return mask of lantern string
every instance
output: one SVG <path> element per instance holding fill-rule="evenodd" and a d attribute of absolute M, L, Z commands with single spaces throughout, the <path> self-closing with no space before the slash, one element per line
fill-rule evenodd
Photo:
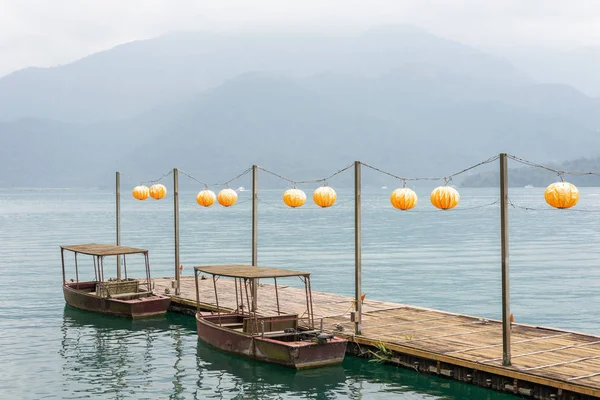
<path fill-rule="evenodd" d="M 158 179 L 146 181 L 143 181 L 139 184 L 145 184 L 147 185 L 160 182 L 163 179 L 167 177 L 173 173 L 173 170 L 169 170 L 168 172 L 164 174 L 160 177 Z"/>
<path fill-rule="evenodd" d="M 500 199 L 495 200 L 495 201 L 488 203 L 466 207 L 456 207 L 451 209 L 452 212 L 470 210 L 488 207 L 495 205 L 500 203 Z M 419 210 L 415 208 L 408 210 L 399 210 L 391 209 L 395 212 L 397 211 L 403 213 L 413 214 L 426 213 L 433 213 L 446 212 L 451 210 L 444 210 L 439 209 L 429 210 Z M 374 202 L 367 200 L 363 197 L 362 202 L 373 206 L 380 207 L 386 203 L 388 204 L 390 203 L 384 202 Z"/>
<path fill-rule="evenodd" d="M 252 170 L 252 167 L 249 167 L 241 173 L 225 182 L 221 183 L 213 183 L 209 184 L 200 180 L 196 178 L 190 174 L 181 170 L 179 170 L 179 172 L 198 183 L 202 185 L 206 188 L 220 186 L 226 186 L 228 187 L 230 183 L 242 177 L 248 173 Z"/>
<path fill-rule="evenodd" d="M 184 171 L 180 170 L 177 170 L 181 173 L 187 177 L 195 181 L 200 184 L 206 186 L 204 187 L 208 188 L 209 184 L 206 183 L 199 180 L 193 176 L 189 174 Z"/>
<path fill-rule="evenodd" d="M 300 180 L 296 181 L 283 176 L 279 174 L 259 166 L 257 168 L 265 172 L 277 177 L 290 183 L 293 185 L 301 184 L 320 183 L 322 182 L 325 183 L 337 175 L 353 167 L 355 163 L 352 163 L 343 168 L 338 170 L 332 174 L 324 178 L 309 180 Z"/>
<path fill-rule="evenodd" d="M 269 207 L 271 207 L 277 209 L 288 209 L 289 207 L 282 205 L 277 204 L 277 205 L 270 202 L 264 201 L 262 198 L 258 197 L 257 199 L 259 204 L 263 204 Z"/>
<path fill-rule="evenodd" d="M 519 163 L 530 166 L 539 168 L 544 169 L 548 171 L 556 173 L 561 179 L 565 175 L 578 176 L 591 175 L 600 176 L 600 172 L 590 172 L 568 171 L 564 171 L 560 170 L 541 164 L 530 161 L 513 155 L 507 154 L 507 157 Z"/>
<path fill-rule="evenodd" d="M 231 179 L 227 181 L 222 184 L 216 186 L 228 186 L 229 184 L 230 183 L 242 177 L 248 173 L 252 170 L 252 167 L 250 167 L 238 175 Z"/>
<path fill-rule="evenodd" d="M 408 177 L 402 177 L 373 166 L 369 164 L 362 162 L 360 163 L 366 167 L 394 178 L 400 180 L 404 182 L 409 181 L 417 181 L 422 180 L 439 181 L 444 180 L 446 183 L 451 182 L 453 177 L 460 175 L 468 171 L 483 165 L 496 161 L 499 157 L 499 155 L 496 155 L 485 160 L 464 169 L 450 175 L 442 177 L 416 177 L 412 178 Z"/>
<path fill-rule="evenodd" d="M 266 201 L 262 198 L 258 196 L 258 203 L 263 204 L 276 209 L 286 209 L 286 210 L 291 208 L 298 209 L 302 208 L 304 209 L 311 208 L 309 209 L 314 209 L 315 207 L 305 207 L 305 206 L 309 204 L 306 204 L 300 207 L 290 207 L 286 205 L 282 204 L 274 204 L 270 201 Z M 352 202 L 355 200 L 352 198 L 349 199 L 344 201 L 337 202 L 331 206 L 329 207 L 318 207 L 318 206 L 315 208 L 319 209 L 324 208 L 332 208 L 337 207 L 350 202 Z"/>
<path fill-rule="evenodd" d="M 595 213 L 599 213 L 600 210 L 579 209 L 573 208 L 564 209 L 560 209 L 552 207 L 546 208 L 536 208 L 523 206 L 516 204 L 509 198 L 508 199 L 509 203 L 513 208 L 528 211 L 533 211 L 552 212 L 556 212 L 560 210 L 560 212 L 574 212 Z"/>

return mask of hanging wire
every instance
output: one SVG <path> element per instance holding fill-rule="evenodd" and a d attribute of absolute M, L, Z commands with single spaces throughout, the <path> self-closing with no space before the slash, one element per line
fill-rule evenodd
<path fill-rule="evenodd" d="M 354 166 L 354 162 L 345 167 L 324 178 L 311 180 L 305 180 L 295 181 L 279 174 L 259 166 L 256 167 L 263 171 L 272 175 L 288 182 L 295 186 L 295 185 L 300 184 L 318 183 L 323 182 L 327 185 L 327 181 L 331 179 L 337 175 L 345 171 Z"/>
<path fill-rule="evenodd" d="M 178 171 L 182 173 L 182 174 L 200 184 L 204 186 L 208 189 L 209 187 L 224 186 L 228 187 L 230 183 L 242 177 L 248 173 L 252 170 L 252 166 L 248 168 L 244 171 L 233 178 L 226 181 L 222 183 L 214 183 L 208 184 L 205 182 L 201 181 L 190 174 L 181 170 Z"/>
<path fill-rule="evenodd" d="M 571 208 L 565 209 L 559 209 L 551 207 L 545 208 L 536 208 L 523 206 L 516 204 L 509 198 L 508 199 L 509 203 L 513 208 L 528 211 L 536 211 L 555 212 L 559 211 L 566 212 L 572 212 L 595 213 L 599 213 L 600 210 L 591 210 Z"/>
<path fill-rule="evenodd" d="M 496 161 L 499 157 L 499 155 L 496 155 L 486 160 L 480 162 L 450 175 L 442 177 L 418 177 L 414 178 L 406 177 L 402 177 L 391 173 L 363 162 L 360 163 L 366 167 L 389 176 L 404 182 L 409 181 L 421 181 L 419 180 L 437 181 L 444 180 L 446 184 L 450 183 L 453 177 L 460 175 L 473 169 L 486 164 Z"/>
<path fill-rule="evenodd" d="M 173 173 L 173 170 L 169 170 L 168 172 L 164 174 L 160 177 L 158 179 L 146 181 L 143 181 L 139 184 L 144 184 L 149 185 L 151 184 L 160 182 L 163 179 L 167 177 Z"/>
<path fill-rule="evenodd" d="M 223 183 L 224 184 L 216 185 L 217 186 L 229 186 L 229 182 L 230 183 L 240 178 L 248 173 L 252 170 L 252 167 L 250 167 L 235 177 Z"/>
<path fill-rule="evenodd" d="M 556 173 L 562 179 L 563 175 L 579 176 L 592 175 L 596 176 L 600 176 L 600 172 L 589 172 L 567 171 L 560 170 L 553 168 L 549 167 L 545 165 L 533 162 L 513 155 L 507 154 L 507 157 L 519 163 L 526 165 L 543 169 Z"/>
<path fill-rule="evenodd" d="M 180 170 L 177 171 L 181 173 L 191 179 L 202 185 L 204 185 L 207 189 L 209 185 L 209 184 L 206 183 L 199 180 L 193 176 L 189 174 L 184 171 Z"/>
<path fill-rule="evenodd" d="M 493 202 L 475 206 L 455 208 L 454 211 L 459 211 L 470 210 L 488 207 L 495 205 L 500 203 L 500 199 L 497 199 L 497 200 Z M 439 210 L 442 211 L 444 210 Z"/>
<path fill-rule="evenodd" d="M 280 210 L 286 209 L 286 210 L 291 208 L 294 209 L 298 209 L 303 207 L 290 207 L 284 204 L 278 204 L 280 203 L 274 204 L 259 197 L 257 198 L 259 203 L 259 204 L 263 204 L 276 209 L 282 209 Z M 350 202 L 353 202 L 354 200 L 355 199 L 351 198 L 350 199 L 342 201 L 337 202 L 331 206 L 327 207 L 316 207 L 317 209 L 326 208 L 332 208 L 337 207 Z M 314 207 L 304 207 L 306 210 L 306 208 L 310 208 L 314 209 Z"/>

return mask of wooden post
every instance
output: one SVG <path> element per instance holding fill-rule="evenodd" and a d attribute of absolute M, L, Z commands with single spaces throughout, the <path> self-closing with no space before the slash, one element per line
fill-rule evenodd
<path fill-rule="evenodd" d="M 257 266 L 257 252 L 258 230 L 258 197 L 257 193 L 258 189 L 257 184 L 257 166 L 253 164 L 252 169 L 252 266 Z M 257 304 L 257 297 L 258 281 L 252 286 L 252 310 L 256 312 Z"/>
<path fill-rule="evenodd" d="M 180 271 L 179 267 L 180 265 L 179 242 L 179 212 L 178 189 L 178 169 L 174 167 L 173 171 L 174 189 L 174 233 L 175 255 L 175 281 L 176 279 L 175 295 L 180 295 Z"/>
<path fill-rule="evenodd" d="M 116 245 L 118 246 L 121 244 L 120 239 L 121 228 L 120 211 L 120 172 L 117 171 L 116 174 Z M 121 280 L 121 257 L 119 254 L 117 257 L 117 280 Z"/>
<path fill-rule="evenodd" d="M 355 312 L 355 334 L 360 335 L 362 328 L 362 303 L 361 298 L 362 294 L 361 257 L 361 168 L 361 164 L 359 161 L 355 161 Z"/>
<path fill-rule="evenodd" d="M 503 365 L 507 366 L 511 365 L 511 334 L 510 311 L 509 263 L 509 244 L 508 221 L 508 181 L 507 158 L 506 153 L 500 153 L 500 192 L 501 214 L 501 246 L 502 268 L 502 317 L 503 339 Z"/>
<path fill-rule="evenodd" d="M 252 169 L 252 265 L 257 267 L 257 248 L 258 232 L 257 228 L 258 218 L 257 220 L 258 214 L 257 203 L 258 199 L 257 190 L 257 166 L 253 164 Z"/>

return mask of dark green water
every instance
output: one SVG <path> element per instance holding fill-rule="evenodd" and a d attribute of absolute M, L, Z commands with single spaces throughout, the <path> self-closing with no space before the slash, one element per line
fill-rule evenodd
<path fill-rule="evenodd" d="M 74 398 L 163 399 L 219 398 L 230 399 L 274 398 L 279 399 L 511 399 L 515 397 L 348 356 L 342 366 L 299 372 L 224 354 L 198 342 L 191 317 L 175 315 L 140 322 L 87 313 L 65 307 L 61 289 L 59 244 L 114 241 L 114 195 L 107 191 L 2 191 L 0 196 L 0 399 Z M 500 262 L 498 206 L 484 206 L 498 198 L 497 189 L 462 190 L 461 211 L 435 212 L 426 202 L 427 191 L 419 192 L 422 207 L 411 213 L 395 212 L 388 204 L 389 191 L 365 190 L 363 213 L 363 288 L 369 298 L 417 305 L 491 318 L 500 317 Z M 527 211 L 511 209 L 511 253 L 512 307 L 518 322 L 554 326 L 600 334 L 600 248 L 596 244 L 600 238 L 600 190 L 584 188 L 579 208 L 593 212 L 558 212 L 544 208 L 542 189 L 512 190 L 513 201 L 541 210 Z M 264 265 L 312 271 L 313 289 L 349 295 L 353 292 L 353 211 L 350 192 L 338 191 L 339 206 L 324 210 L 309 206 L 293 211 L 280 205 L 281 190 L 260 193 L 259 262 Z M 181 195 L 181 259 L 189 276 L 192 265 L 218 263 L 249 263 L 250 253 L 250 206 L 247 192 L 240 194 L 240 203 L 232 208 L 199 209 L 190 193 Z M 149 248 L 154 277 L 173 275 L 172 202 L 136 202 L 123 195 L 123 244 Z"/>
<path fill-rule="evenodd" d="M 138 397 L 184 399 L 223 398 L 256 398 L 275 399 L 282 398 L 327 399 L 343 398 L 354 399 L 386 398 L 393 396 L 410 399 L 499 399 L 505 397 L 486 390 L 352 357 L 347 357 L 342 366 L 331 367 L 305 371 L 297 371 L 226 354 L 215 350 L 197 341 L 193 318 L 170 313 L 166 318 L 143 321 L 132 321 L 96 315 L 65 307 L 62 328 L 63 338 L 60 352 L 63 384 L 60 389 L 64 397 L 107 396 L 117 398 L 133 398 Z"/>

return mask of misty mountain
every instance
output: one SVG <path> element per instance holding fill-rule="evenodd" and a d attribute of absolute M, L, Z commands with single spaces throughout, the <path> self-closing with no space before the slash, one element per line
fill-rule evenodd
<path fill-rule="evenodd" d="M 117 169 L 138 182 L 155 178 L 175 166 L 207 181 L 225 181 L 255 163 L 296 179 L 320 177 L 359 159 L 403 176 L 444 176 L 503 151 L 531 159 L 557 162 L 571 158 L 597 156 L 600 145 L 600 106 L 597 100 L 565 85 L 531 83 L 508 63 L 462 45 L 406 27 L 370 31 L 356 38 L 290 37 L 225 37 L 185 33 L 124 45 L 63 67 L 40 70 L 25 70 L 0 80 L 0 114 L 6 117 L 30 113 L 39 115 L 0 123 L 0 167 L 9 172 L 0 179 L 1 186 L 93 186 L 110 184 Z M 263 72 L 238 73 L 253 68 Z M 62 116 L 66 122 L 60 122 L 51 116 Z"/>
<path fill-rule="evenodd" d="M 507 49 L 498 49 L 497 53 L 502 54 L 514 65 L 539 82 L 567 84 L 588 95 L 600 98 L 600 73 L 598 69 L 600 65 L 600 47 L 584 47 L 560 50 L 541 48 L 513 48 Z"/>
<path fill-rule="evenodd" d="M 432 110 L 439 106 L 448 107 L 474 103 L 496 102 L 521 109 L 525 112 L 571 119 L 578 124 L 593 130 L 600 128 L 600 100 L 592 98 L 566 85 L 525 83 L 508 85 L 504 83 L 489 81 L 482 81 L 465 74 L 450 73 L 443 69 L 430 65 L 418 64 L 407 64 L 380 76 L 369 78 L 336 74 L 320 74 L 304 80 L 306 86 L 344 107 L 353 107 L 363 109 L 375 115 L 386 115 L 404 118 L 414 112 L 413 108 L 423 109 L 426 103 Z M 394 112 L 402 107 L 403 113 Z"/>
<path fill-rule="evenodd" d="M 545 187 L 552 183 L 560 180 L 556 173 L 541 168 L 533 167 L 520 167 L 508 169 L 509 186 L 522 187 L 529 185 L 536 187 Z M 560 163 L 549 163 L 545 165 L 555 170 L 573 172 L 600 172 L 600 157 L 592 158 L 581 158 L 570 160 Z M 486 171 L 473 174 L 467 177 L 462 181 L 461 186 L 466 187 L 499 187 L 499 171 Z M 581 187 L 588 186 L 600 186 L 600 176 L 591 174 L 589 175 L 565 175 L 564 180 Z"/>
<path fill-rule="evenodd" d="M 527 81 L 526 76 L 506 61 L 462 44 L 437 37 L 415 28 L 403 26 L 393 26 L 371 30 L 354 37 L 343 37 L 316 35 L 268 34 L 252 34 L 228 36 L 194 32 L 172 34 L 154 39 L 128 43 L 69 64 L 51 68 L 28 68 L 0 78 L 0 121 L 32 117 L 85 123 L 128 118 L 162 104 L 192 97 L 201 91 L 244 73 L 255 71 L 280 73 L 292 77 L 304 77 L 327 71 L 364 76 L 377 76 L 404 65 L 430 65 L 448 72 L 468 76 L 472 79 L 513 85 Z"/>
<path fill-rule="evenodd" d="M 434 84 L 417 83 L 408 76 L 404 85 L 396 74 L 387 74 L 373 80 L 342 75 L 322 75 L 308 79 L 294 79 L 273 74 L 255 73 L 240 76 L 190 98 L 156 107 L 133 118 L 92 124 L 67 124 L 44 120 L 24 120 L 0 125 L 0 146 L 6 154 L 0 159 L 0 167 L 11 168 L 15 173 L 4 177 L 2 185 L 43 185 L 84 186 L 109 184 L 116 168 L 141 181 L 151 179 L 176 166 L 202 179 L 213 181 L 225 181 L 252 164 L 259 164 L 295 179 L 320 177 L 358 159 L 404 176 L 445 175 L 503 151 L 537 160 L 555 160 L 595 155 L 600 145 L 600 135 L 572 118 L 551 112 L 544 113 L 498 101 L 477 101 L 447 95 L 439 97 Z"/>

